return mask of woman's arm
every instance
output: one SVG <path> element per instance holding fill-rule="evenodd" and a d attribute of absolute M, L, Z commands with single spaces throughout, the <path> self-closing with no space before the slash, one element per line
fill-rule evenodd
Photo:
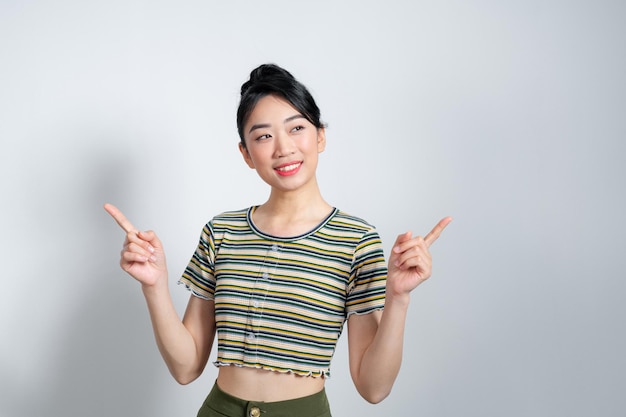
<path fill-rule="evenodd" d="M 348 321 L 348 331 L 349 361 L 351 376 L 359 394 L 370 403 L 378 403 L 388 396 L 400 369 L 402 358 L 404 328 L 406 316 L 406 307 L 399 306 L 393 307 L 386 301 L 385 310 L 362 315 L 355 314 L 351 315 Z"/>
<path fill-rule="evenodd" d="M 126 237 L 121 255 L 120 265 L 122 269 L 139 281 L 146 300 L 158 348 L 170 372 L 179 384 L 187 384 L 196 379 L 204 370 L 212 347 L 215 332 L 214 309 L 213 301 L 204 300 L 192 295 L 189 300 L 183 320 L 181 321 L 175 309 L 169 292 L 167 268 L 162 244 L 154 232 L 139 232 L 116 207 L 108 204 L 104 207 L 126 233 Z"/>
<path fill-rule="evenodd" d="M 363 398 L 372 403 L 378 403 L 388 396 L 399 371 L 402 359 L 404 331 L 411 291 L 431 276 L 432 258 L 428 249 L 452 219 L 448 217 L 440 221 L 425 238 L 420 237 L 412 238 L 410 231 L 397 237 L 390 257 L 387 280 L 385 310 L 363 315 L 352 314 L 348 320 L 349 363 L 351 375 L 357 389 Z"/>
<path fill-rule="evenodd" d="M 208 361 L 215 335 L 214 302 L 191 295 L 182 322 L 175 310 L 169 294 L 152 288 L 143 287 L 143 291 L 148 307 L 155 337 L 158 348 L 170 372 L 177 382 L 184 385 L 193 381 L 201 375 Z"/>

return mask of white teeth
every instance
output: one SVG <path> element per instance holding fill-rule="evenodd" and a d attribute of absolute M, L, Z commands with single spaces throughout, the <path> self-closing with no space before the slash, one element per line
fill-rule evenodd
<path fill-rule="evenodd" d="M 290 171 L 296 169 L 299 165 L 299 163 L 295 163 L 295 164 L 290 165 L 278 168 L 276 169 L 282 172 Z"/>

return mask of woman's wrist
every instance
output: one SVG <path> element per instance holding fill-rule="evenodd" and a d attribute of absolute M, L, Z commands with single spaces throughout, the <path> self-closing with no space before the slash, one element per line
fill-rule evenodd
<path fill-rule="evenodd" d="M 410 303 L 410 293 L 406 293 L 396 294 L 391 292 L 387 292 L 385 302 L 385 308 L 392 306 L 407 309 Z"/>
<path fill-rule="evenodd" d="M 157 296 L 160 294 L 169 294 L 168 280 L 166 276 L 164 279 L 160 279 L 156 281 L 156 282 L 152 284 L 148 284 L 142 283 L 141 286 L 142 291 L 145 297 L 150 297 Z"/>

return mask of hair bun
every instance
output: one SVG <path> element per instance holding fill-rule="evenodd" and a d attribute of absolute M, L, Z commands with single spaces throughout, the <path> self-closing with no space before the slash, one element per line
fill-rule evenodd
<path fill-rule="evenodd" d="M 288 71 L 274 64 L 271 63 L 267 64 L 263 64 L 251 71 L 249 80 L 242 85 L 241 90 L 242 97 L 252 86 L 265 83 L 269 80 L 273 81 L 281 79 L 291 81 L 296 79 Z"/>

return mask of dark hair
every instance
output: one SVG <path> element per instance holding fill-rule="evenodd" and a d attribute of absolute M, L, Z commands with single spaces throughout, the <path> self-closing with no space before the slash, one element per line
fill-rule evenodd
<path fill-rule="evenodd" d="M 241 98 L 237 113 L 237 126 L 242 145 L 245 147 L 244 130 L 244 125 L 260 99 L 269 95 L 276 95 L 286 100 L 311 123 L 317 128 L 322 128 L 326 126 L 320 121 L 320 111 L 313 98 L 305 86 L 298 81 L 286 70 L 274 64 L 264 64 L 254 69 L 250 74 L 250 79 L 243 84 L 241 88 Z"/>

